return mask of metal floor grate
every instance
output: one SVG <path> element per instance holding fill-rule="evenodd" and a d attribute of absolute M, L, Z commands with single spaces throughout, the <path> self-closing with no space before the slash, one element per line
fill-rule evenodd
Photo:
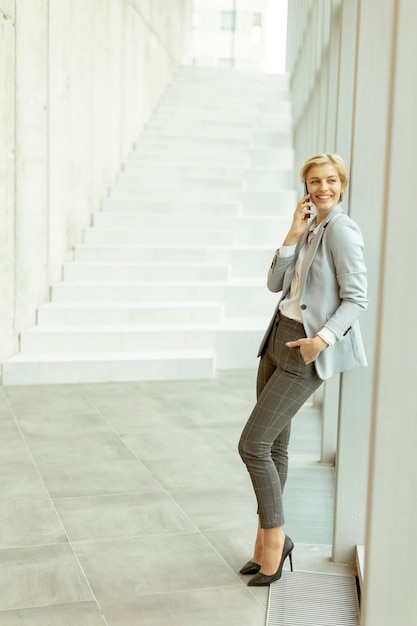
<path fill-rule="evenodd" d="M 359 626 L 359 609 L 355 577 L 308 572 L 292 572 L 284 571 L 281 580 L 270 586 L 269 599 L 266 626 Z"/>

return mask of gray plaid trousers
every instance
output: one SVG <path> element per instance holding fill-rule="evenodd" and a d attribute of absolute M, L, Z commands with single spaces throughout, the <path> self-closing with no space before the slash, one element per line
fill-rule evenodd
<path fill-rule="evenodd" d="M 261 528 L 267 529 L 283 526 L 285 520 L 282 501 L 282 494 L 288 473 L 288 447 L 290 436 L 292 418 L 306 401 L 322 383 L 316 372 L 314 364 L 305 365 L 299 348 L 289 348 L 285 346 L 286 342 L 306 337 L 303 324 L 279 315 L 268 338 L 268 342 L 259 364 L 257 382 L 257 402 L 243 430 L 239 443 L 239 453 L 249 472 L 257 500 Z"/>

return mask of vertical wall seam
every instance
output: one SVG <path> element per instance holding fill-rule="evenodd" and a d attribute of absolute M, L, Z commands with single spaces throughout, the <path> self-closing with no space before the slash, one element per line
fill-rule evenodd
<path fill-rule="evenodd" d="M 13 109 L 13 148 L 14 160 L 13 175 L 14 179 L 13 192 L 13 276 L 13 305 L 12 309 L 13 315 L 12 327 L 13 339 L 15 343 L 17 332 L 16 326 L 17 312 L 17 224 L 17 100 L 18 98 L 17 83 L 17 15 L 16 0 L 14 0 L 13 6 L 14 22 L 13 55 L 13 92 L 14 96 Z"/>
<path fill-rule="evenodd" d="M 352 161 L 355 148 L 355 131 L 356 109 L 355 105 L 357 98 L 358 70 L 360 35 L 360 21 L 359 17 L 361 13 L 361 4 L 362 0 L 357 0 L 356 12 L 357 18 L 355 50 L 355 61 L 353 81 L 353 102 L 351 126 L 351 132 L 350 143 L 351 147 L 349 169 L 350 173 L 352 171 L 353 165 Z M 350 193 L 349 196 L 348 214 L 350 211 Z"/>
<path fill-rule="evenodd" d="M 46 135 L 45 140 L 46 153 L 45 174 L 45 181 L 46 187 L 45 191 L 46 207 L 46 251 L 46 255 L 48 291 L 48 299 L 50 299 L 50 242 L 51 230 L 50 217 L 51 213 L 50 192 L 50 109 L 50 0 L 46 0 L 46 39 L 45 77 L 46 81 L 45 96 L 46 115 L 45 124 Z"/>

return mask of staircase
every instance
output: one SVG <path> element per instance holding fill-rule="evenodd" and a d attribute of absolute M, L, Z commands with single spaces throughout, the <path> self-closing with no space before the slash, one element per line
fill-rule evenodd
<path fill-rule="evenodd" d="M 278 297 L 266 289 L 266 275 L 275 249 L 279 246 L 289 226 L 295 202 L 290 106 L 287 77 L 235 71 L 186 67 L 166 93 L 99 212 L 94 215 L 92 226 L 85 230 L 83 241 L 75 247 L 73 260 L 64 266 L 62 280 L 51 287 L 51 302 L 39 307 L 36 326 L 21 332 L 20 353 L 3 363 L 3 381 L 5 385 L 203 378 L 211 377 L 217 368 L 256 368 L 256 350 Z"/>

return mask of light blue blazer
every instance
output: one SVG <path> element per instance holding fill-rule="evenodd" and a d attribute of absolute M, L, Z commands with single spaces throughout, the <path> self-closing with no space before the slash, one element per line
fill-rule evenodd
<path fill-rule="evenodd" d="M 336 373 L 367 365 L 358 319 L 361 313 L 366 310 L 368 304 L 366 270 L 363 254 L 363 238 L 360 230 L 356 223 L 344 213 L 341 205 L 337 205 L 322 222 L 318 233 L 307 246 L 301 269 L 301 291 L 300 304 L 304 327 L 307 337 L 314 337 L 319 330 L 325 326 L 335 333 L 337 340 L 334 346 L 330 346 L 320 353 L 315 363 L 316 370 L 319 377 L 324 381 Z M 298 242 L 294 256 L 281 258 L 277 249 L 268 274 L 267 286 L 273 292 L 283 291 L 279 303 L 289 292 L 299 251 L 306 241 L 309 227 Z M 273 317 L 263 338 L 257 355 L 262 355 L 278 312 L 279 302 Z"/>

